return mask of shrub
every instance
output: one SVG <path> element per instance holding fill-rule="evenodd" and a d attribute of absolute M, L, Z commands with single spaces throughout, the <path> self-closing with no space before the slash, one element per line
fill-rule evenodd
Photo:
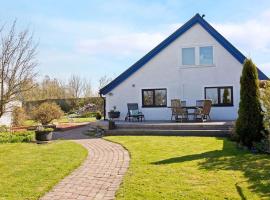
<path fill-rule="evenodd" d="M 43 103 L 32 111 L 32 113 L 33 119 L 39 122 L 43 125 L 47 125 L 48 124 L 55 119 L 58 119 L 62 117 L 64 113 L 63 112 L 59 106 L 55 103 L 50 103 L 44 102 L 46 103 Z"/>
<path fill-rule="evenodd" d="M 80 114 L 82 115 L 79 117 L 84 118 L 96 117 L 97 113 L 95 112 L 86 112 L 82 114 Z"/>
<path fill-rule="evenodd" d="M 259 91 L 259 85 L 257 69 L 253 63 L 251 59 L 247 59 L 244 63 L 242 74 L 240 81 L 241 85 L 240 94 L 240 101 L 238 114 L 238 118 L 236 122 L 236 132 L 239 137 L 239 142 L 249 148 L 251 148 L 254 142 L 260 142 L 263 137 L 263 118 L 261 106 L 259 96 L 260 98 Z"/>
<path fill-rule="evenodd" d="M 36 131 L 43 132 L 51 132 L 55 130 L 52 128 L 45 128 L 42 126 L 38 126 L 36 130 Z"/>
<path fill-rule="evenodd" d="M 265 127 L 268 131 L 269 133 L 270 129 L 270 82 L 268 81 L 266 82 L 265 83 L 264 88 L 262 90 L 261 97 L 263 105 L 264 111 L 264 123 Z"/>
<path fill-rule="evenodd" d="M 19 126 L 23 125 L 24 122 L 27 118 L 25 111 L 22 107 L 15 107 L 12 113 L 12 125 L 15 126 Z"/>
<path fill-rule="evenodd" d="M 5 125 L 1 125 L 0 128 L 0 132 L 8 132 L 9 130 L 9 128 Z"/>
<path fill-rule="evenodd" d="M 10 143 L 25 142 L 29 142 L 34 141 L 35 135 L 33 131 L 19 131 L 17 132 L 0 132 L 0 143 Z"/>
<path fill-rule="evenodd" d="M 99 120 L 102 118 L 101 112 L 98 111 L 96 114 L 96 119 Z"/>

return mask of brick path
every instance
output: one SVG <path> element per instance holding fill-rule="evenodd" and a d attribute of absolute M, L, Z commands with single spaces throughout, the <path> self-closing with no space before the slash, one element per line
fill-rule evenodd
<path fill-rule="evenodd" d="M 49 192 L 45 196 L 40 199 L 42 200 L 70 200 L 99 199 L 105 200 L 114 199 L 115 193 L 119 186 L 128 167 L 130 158 L 128 152 L 120 145 L 98 138 L 90 138 L 80 133 L 88 129 L 86 127 L 76 129 L 59 133 L 55 133 L 54 137 L 57 139 L 59 138 L 70 139 L 84 146 L 89 152 L 87 157 L 83 164 L 60 182 Z"/>

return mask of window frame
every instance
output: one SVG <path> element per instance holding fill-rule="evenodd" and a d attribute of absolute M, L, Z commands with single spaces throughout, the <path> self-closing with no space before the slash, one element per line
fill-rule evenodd
<path fill-rule="evenodd" d="M 218 104 L 212 104 L 213 107 L 233 107 L 234 105 L 233 90 L 233 86 L 212 86 L 214 87 L 210 86 L 212 87 L 204 87 L 204 97 L 206 100 L 206 90 L 209 89 L 217 89 L 218 95 Z M 231 90 L 231 103 L 229 104 L 225 104 L 220 102 L 221 90 L 221 89 L 225 89 L 227 88 Z"/>
<path fill-rule="evenodd" d="M 202 45 L 204 46 L 199 46 L 198 49 L 198 65 L 203 66 L 213 66 L 214 64 L 214 46 L 212 45 Z M 206 48 L 207 47 L 211 47 L 212 49 L 212 63 L 210 64 L 205 64 L 201 63 L 201 48 Z"/>
<path fill-rule="evenodd" d="M 153 89 L 144 89 L 140 90 L 142 91 L 142 107 L 145 108 L 156 108 L 167 107 L 167 88 L 155 88 Z M 166 92 L 166 104 L 164 105 L 155 105 L 155 90 L 165 90 Z M 145 105 L 144 102 L 144 91 L 152 91 L 153 93 L 153 105 Z"/>

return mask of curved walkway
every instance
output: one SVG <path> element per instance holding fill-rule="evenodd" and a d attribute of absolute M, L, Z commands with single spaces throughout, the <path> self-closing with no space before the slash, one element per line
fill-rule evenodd
<path fill-rule="evenodd" d="M 54 134 L 55 139 L 70 139 L 84 146 L 89 152 L 87 157 L 83 164 L 60 182 L 49 192 L 45 196 L 40 199 L 43 200 L 74 200 L 95 199 L 110 200 L 115 198 L 115 193 L 119 186 L 128 167 L 130 158 L 128 152 L 120 145 L 98 138 L 89 138 L 81 133 L 89 128 L 87 127 L 80 128 Z"/>

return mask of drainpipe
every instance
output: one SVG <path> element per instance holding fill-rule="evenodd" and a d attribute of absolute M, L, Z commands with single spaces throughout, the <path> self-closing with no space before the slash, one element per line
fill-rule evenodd
<path fill-rule="evenodd" d="M 103 100 L 103 108 L 104 116 L 104 120 L 106 120 L 106 98 L 102 96 L 101 92 L 100 95 L 100 96 Z"/>

